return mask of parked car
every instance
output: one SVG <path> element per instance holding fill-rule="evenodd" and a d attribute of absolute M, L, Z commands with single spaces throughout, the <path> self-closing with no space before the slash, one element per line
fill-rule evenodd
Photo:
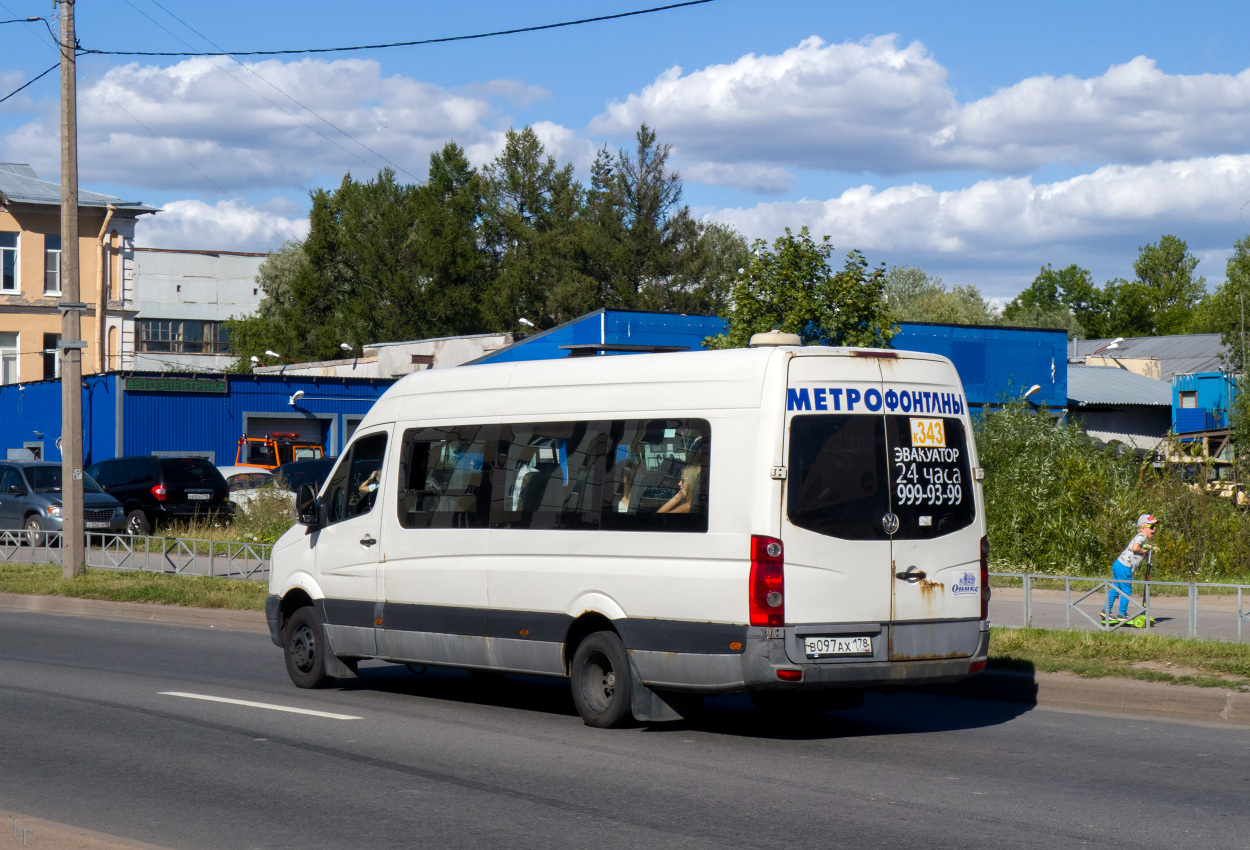
<path fill-rule="evenodd" d="M 42 545 L 46 538 L 44 532 L 62 530 L 62 468 L 58 463 L 27 461 L 0 462 L 0 528 L 11 529 L 20 527 L 26 529 L 28 541 L 33 545 Z M 86 530 L 123 532 L 125 528 L 125 514 L 121 503 L 103 491 L 89 474 L 84 476 L 84 518 Z"/>
<path fill-rule="evenodd" d="M 280 465 L 273 472 L 277 486 L 296 494 L 304 484 L 312 484 L 318 491 L 332 470 L 337 460 L 335 456 L 295 461 Z"/>
<path fill-rule="evenodd" d="M 273 486 L 275 482 L 273 472 L 253 466 L 226 466 L 217 468 L 227 482 L 230 500 L 238 507 L 245 507 L 253 501 L 264 488 Z"/>
<path fill-rule="evenodd" d="M 178 457 L 132 456 L 112 459 L 93 464 L 86 470 L 104 491 L 121 502 L 126 513 L 126 531 L 136 535 L 149 533 L 154 526 L 173 520 L 191 520 L 197 518 L 229 518 L 234 512 L 225 478 L 208 459 L 193 457 Z"/>

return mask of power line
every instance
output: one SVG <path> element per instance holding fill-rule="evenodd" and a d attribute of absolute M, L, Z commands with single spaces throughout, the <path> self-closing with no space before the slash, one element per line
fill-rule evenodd
<path fill-rule="evenodd" d="M 121 51 L 115 50 L 81 49 L 81 53 L 103 55 L 165 57 L 196 57 L 220 55 L 239 56 L 266 56 L 344 52 L 418 46 L 471 40 L 541 31 L 632 17 L 709 3 L 714 0 L 688 0 L 681 2 L 645 9 L 568 21 L 474 34 L 378 44 L 323 48 L 247 51 L 220 51 L 216 53 L 197 52 L 143 51 Z"/>
<path fill-rule="evenodd" d="M 242 68 L 342 135 L 399 172 L 406 174 L 416 180 L 416 175 L 379 153 L 327 119 L 308 106 L 229 54 L 222 52 Z M 247 84 L 243 80 L 232 74 L 225 68 L 214 63 L 216 67 L 274 107 L 347 154 L 354 157 L 371 168 L 372 164 L 304 121 Z M 204 41 L 220 50 L 220 46 L 182 19 L 156 0 L 151 0 L 152 3 Z M 128 0 L 125 2 L 153 23 L 184 44 L 188 43 L 167 29 Z"/>
<path fill-rule="evenodd" d="M 61 66 L 59 61 L 21 86 L 3 97 L 0 97 L 0 104 L 17 94 L 43 77 Z"/>

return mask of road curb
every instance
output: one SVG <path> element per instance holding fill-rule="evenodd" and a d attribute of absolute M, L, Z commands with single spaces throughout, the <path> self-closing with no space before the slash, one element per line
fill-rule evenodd
<path fill-rule="evenodd" d="M 213 628 L 269 634 L 264 612 L 255 611 L 196 608 L 156 603 L 122 602 L 43 595 L 0 593 L 0 609 L 127 621 L 144 621 L 203 628 Z"/>
<path fill-rule="evenodd" d="M 1084 678 L 1067 673 L 988 671 L 963 682 L 932 690 L 951 695 L 979 699 L 1026 703 L 1046 707 L 1088 710 L 1148 717 L 1194 720 L 1238 726 L 1250 726 L 1250 694 L 1226 689 L 1159 683 L 1118 677 Z"/>

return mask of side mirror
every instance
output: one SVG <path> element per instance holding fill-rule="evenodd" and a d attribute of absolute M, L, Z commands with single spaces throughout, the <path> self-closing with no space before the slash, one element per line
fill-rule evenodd
<path fill-rule="evenodd" d="M 310 532 L 319 529 L 321 525 L 321 519 L 316 490 L 312 484 L 305 483 L 301 486 L 297 496 L 297 510 L 298 522 L 307 527 Z"/>
<path fill-rule="evenodd" d="M 25 489 L 20 485 L 14 484 L 10 486 L 8 492 L 14 495 L 25 495 L 26 493 Z"/>

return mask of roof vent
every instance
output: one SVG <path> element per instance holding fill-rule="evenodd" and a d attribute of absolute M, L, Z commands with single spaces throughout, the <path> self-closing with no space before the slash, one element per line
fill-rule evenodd
<path fill-rule="evenodd" d="M 798 334 L 786 333 L 775 329 L 769 332 L 753 334 L 748 345 L 754 347 L 797 346 L 801 346 L 801 340 Z"/>

